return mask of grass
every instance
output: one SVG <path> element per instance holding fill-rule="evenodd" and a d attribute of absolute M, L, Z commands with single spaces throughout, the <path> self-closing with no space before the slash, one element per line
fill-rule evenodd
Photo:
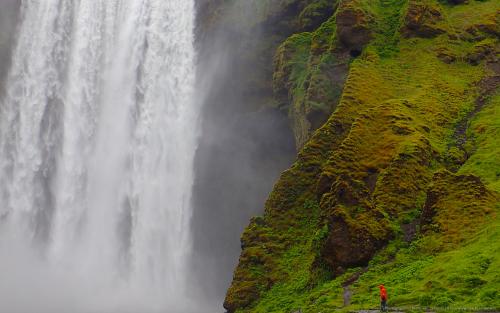
<path fill-rule="evenodd" d="M 437 308 L 467 308 L 471 311 L 475 308 L 500 308 L 500 300 L 498 296 L 500 280 L 500 245 L 491 243 L 498 243 L 500 239 L 500 222 L 496 219 L 485 226 L 482 230 L 460 247 L 451 251 L 440 253 L 432 253 L 431 246 L 440 244 L 433 242 L 437 238 L 424 237 L 406 246 L 398 241 L 392 245 L 402 245 L 389 262 L 384 258 L 375 258 L 370 266 L 370 271 L 361 276 L 360 280 L 353 286 L 354 295 L 352 309 L 371 307 L 377 307 L 377 287 L 378 283 L 384 283 L 389 293 L 391 306 L 400 307 L 419 305 L 423 307 L 431 306 Z M 387 249 L 379 254 L 387 254 Z"/>
<path fill-rule="evenodd" d="M 500 94 L 498 92 L 491 97 L 483 110 L 474 118 L 468 131 L 468 137 L 473 138 L 473 142 L 469 146 L 473 154 L 459 171 L 464 174 L 473 173 L 479 176 L 494 190 L 500 192 Z"/>
<path fill-rule="evenodd" d="M 486 225 L 483 229 L 459 248 L 444 253 L 431 253 L 434 239 L 424 237 L 410 244 L 396 240 L 378 254 L 370 263 L 369 268 L 352 287 L 353 295 L 350 306 L 343 307 L 342 282 L 361 269 L 355 268 L 333 280 L 329 280 L 313 288 L 308 288 L 307 281 L 308 274 L 306 265 L 311 264 L 306 255 L 297 246 L 289 251 L 284 258 L 294 270 L 290 277 L 291 282 L 277 284 L 248 312 L 291 312 L 300 309 L 305 313 L 313 313 L 337 311 L 352 311 L 378 307 L 378 285 L 384 283 L 389 293 L 389 302 L 392 307 L 405 308 L 423 312 L 427 307 L 431 307 L 436 311 L 474 311 L 475 309 L 500 308 L 499 286 L 500 282 L 500 246 L 490 244 L 500 241 L 500 223 L 497 219 Z"/>
<path fill-rule="evenodd" d="M 384 282 L 389 292 L 390 306 L 406 307 L 408 311 L 422 311 L 428 306 L 437 310 L 468 308 L 500 308 L 500 266 L 500 223 L 497 217 L 500 210 L 498 198 L 500 170 L 500 97 L 498 93 L 491 97 L 482 111 L 474 117 L 468 130 L 468 150 L 472 155 L 456 175 L 447 171 L 446 156 L 452 146 L 456 126 L 474 108 L 478 93 L 478 83 L 489 73 L 483 63 L 475 66 L 465 62 L 465 56 L 477 43 L 452 39 L 446 34 L 433 38 L 400 38 L 399 28 L 407 1 L 358 1 L 376 20 L 374 39 L 359 58 L 349 61 L 350 69 L 339 102 L 330 118 L 312 137 L 299 154 L 297 162 L 283 174 L 270 196 L 261 223 L 253 222 L 243 236 L 245 247 L 228 298 L 245 295 L 238 291 L 250 286 L 252 299 L 237 307 L 241 313 L 266 312 L 293 312 L 299 308 L 305 313 L 358 310 L 378 307 L 378 285 Z M 332 18 L 316 31 L 292 36 L 278 50 L 276 61 L 275 88 L 285 92 L 293 110 L 303 109 L 312 86 L 328 95 L 330 87 L 323 68 L 335 63 L 335 19 Z M 332 236 L 342 225 L 347 225 L 347 252 L 376 246 L 367 269 L 353 286 L 351 306 L 343 307 L 343 282 L 363 269 L 353 266 L 336 269 L 335 258 L 324 254 Z M 499 3 L 491 0 L 483 2 L 471 1 L 468 5 L 456 6 L 441 5 L 447 29 L 460 34 L 475 21 L 487 23 L 492 9 L 500 9 Z M 406 242 L 402 224 L 418 223 L 421 214 L 431 214 L 431 220 L 418 226 L 415 240 Z M 442 48 L 457 56 L 453 63 L 445 63 L 437 57 Z M 322 100 L 311 104 L 322 110 Z"/>

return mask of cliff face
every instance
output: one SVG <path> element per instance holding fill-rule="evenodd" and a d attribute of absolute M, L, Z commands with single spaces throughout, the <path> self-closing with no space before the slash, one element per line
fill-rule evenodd
<path fill-rule="evenodd" d="M 199 280 L 198 284 L 205 293 L 209 301 L 221 306 L 227 288 L 232 278 L 232 270 L 236 265 L 240 249 L 239 237 L 251 217 L 262 212 L 262 204 L 282 171 L 291 165 L 295 157 L 295 144 L 286 115 L 272 105 L 272 66 L 273 48 L 268 46 L 277 44 L 276 40 L 263 36 L 255 9 L 250 2 L 234 3 L 227 1 L 198 0 L 198 49 L 199 53 L 198 94 L 203 101 L 202 124 L 202 133 L 196 155 L 195 165 L 196 177 L 194 186 L 192 226 L 193 232 L 193 254 L 191 268 Z"/>
<path fill-rule="evenodd" d="M 299 152 L 297 161 L 281 175 L 266 203 L 264 216 L 253 218 L 241 238 L 242 253 L 224 304 L 228 312 L 289 312 L 301 308 L 303 312 L 325 312 L 344 307 L 348 309 L 376 307 L 378 284 L 385 283 L 389 290 L 391 305 L 459 306 L 499 307 L 500 234 L 498 221 L 500 182 L 500 142 L 499 47 L 500 3 L 496 1 L 381 0 L 291 1 L 256 1 L 266 7 L 258 23 L 276 31 L 264 35 L 274 38 L 290 34 L 273 51 L 273 104 L 288 114 Z M 352 296 L 344 300 L 343 293 L 348 287 Z M 268 56 L 263 54 L 263 64 L 270 63 Z"/>
<path fill-rule="evenodd" d="M 229 41 L 239 43 L 236 60 L 239 71 L 235 74 L 245 83 L 243 93 L 252 104 L 248 109 L 276 109 L 289 117 L 292 131 L 294 135 L 297 149 L 301 148 L 313 132 L 323 124 L 331 113 L 339 98 L 341 88 L 346 76 L 346 62 L 345 53 L 339 54 L 337 60 L 318 58 L 308 63 L 309 48 L 300 45 L 301 40 L 310 41 L 305 35 L 286 40 L 290 35 L 307 31 L 314 31 L 330 18 L 338 5 L 333 1 L 301 0 L 276 1 L 272 0 L 256 0 L 212 1 L 200 1 L 199 25 L 201 36 L 201 42 L 212 39 L 216 31 L 224 30 Z M 298 62 L 297 67 L 311 67 L 307 71 L 315 74 L 293 82 L 289 75 L 300 75 L 297 70 L 292 70 L 288 64 L 292 62 Z M 331 82 L 336 84 L 336 90 L 326 91 Z M 297 89 L 296 96 L 289 99 L 288 92 Z M 294 47 L 301 47 L 300 51 L 294 51 Z M 327 39 L 328 34 L 322 34 L 323 39 Z M 326 27 L 324 33 L 332 30 Z M 298 39 L 299 45 L 295 44 Z"/>

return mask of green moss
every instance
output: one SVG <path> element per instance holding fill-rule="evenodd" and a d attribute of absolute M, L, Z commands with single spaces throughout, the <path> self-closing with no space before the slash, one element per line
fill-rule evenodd
<path fill-rule="evenodd" d="M 500 10 L 500 3 L 471 1 L 468 5 L 449 6 L 428 0 L 427 5 L 439 7 L 441 18 L 439 26 L 448 33 L 427 38 L 417 37 L 402 38 L 399 34 L 408 5 L 407 1 L 347 1 L 343 4 L 368 12 L 374 19 L 373 39 L 358 58 L 350 59 L 338 46 L 335 15 L 315 31 L 294 35 L 282 44 L 276 55 L 274 85 L 283 107 L 288 105 L 298 140 L 304 143 L 296 163 L 280 177 L 268 199 L 264 216 L 252 222 L 242 238 L 244 249 L 228 297 L 238 297 L 248 289 L 249 300 L 233 307 L 241 312 L 291 312 L 300 308 L 304 312 L 324 312 L 376 308 L 378 304 L 378 284 L 385 283 L 389 291 L 390 306 L 471 307 L 498 307 L 499 272 L 499 196 L 499 146 L 500 97 L 498 93 L 489 98 L 481 112 L 474 117 L 467 132 L 465 163 L 456 174 L 446 171 L 449 162 L 463 157 L 456 143 L 457 126 L 475 110 L 483 79 L 491 74 L 484 63 L 473 65 L 466 61 L 466 55 L 474 48 L 495 44 L 496 40 L 482 24 L 491 20 L 491 10 Z M 345 65 L 349 72 L 340 92 L 331 87 L 334 80 L 330 74 L 341 65 Z M 361 277 L 350 287 L 353 293 L 350 307 L 343 307 L 343 284 L 357 273 Z M 317 111 L 332 113 L 328 120 L 312 134 L 310 114 Z M 474 23 L 486 37 L 479 40 L 454 36 L 467 30 Z M 438 57 L 444 48 L 456 58 L 448 64 Z"/>
<path fill-rule="evenodd" d="M 305 7 L 299 15 L 299 19 L 300 25 L 302 29 L 309 29 L 317 27 L 318 21 L 323 21 L 327 19 L 332 14 L 335 7 L 338 1 L 324 0 L 320 0 L 318 1 L 314 1 Z"/>
<path fill-rule="evenodd" d="M 374 41 L 374 47 L 376 47 L 378 54 L 382 57 L 388 57 L 398 52 L 398 45 L 400 37 L 399 35 L 399 31 L 402 21 L 402 16 L 406 8 L 406 4 L 408 0 L 399 0 L 395 1 L 382 1 L 380 5 L 372 5 L 372 9 L 378 18 L 376 20 L 376 37 Z"/>
<path fill-rule="evenodd" d="M 472 151 L 472 155 L 460 170 L 460 173 L 473 173 L 479 176 L 493 189 L 500 192 L 500 94 L 496 93 L 489 100 L 485 107 L 474 119 L 469 130 L 469 137 L 473 137 Z"/>
<path fill-rule="evenodd" d="M 473 5 L 450 6 L 444 7 L 445 12 L 449 25 L 453 25 L 452 29 L 455 34 L 465 39 L 469 39 L 471 35 L 474 31 L 495 33 L 500 31 L 499 24 L 500 15 L 496 1 L 474 1 Z"/>
<path fill-rule="evenodd" d="M 275 93 L 282 103 L 282 107 L 287 107 L 295 136 L 297 147 L 301 148 L 310 137 L 311 133 L 325 122 L 327 118 L 332 112 L 339 100 L 347 69 L 346 59 L 333 53 L 335 41 L 335 18 L 332 17 L 313 32 L 296 34 L 287 39 L 278 49 L 274 61 L 274 68 L 273 85 Z"/>
<path fill-rule="evenodd" d="M 429 256 L 429 252 L 435 244 L 436 237 L 424 237 L 414 242 L 408 247 L 401 247 L 391 262 L 373 262 L 369 272 L 361 276 L 360 280 L 353 286 L 354 295 L 352 309 L 377 305 L 377 283 L 384 283 L 388 289 L 391 306 L 400 307 L 418 305 L 435 307 L 476 308 L 500 308 L 498 297 L 493 297 L 498 287 L 500 252 L 498 245 L 491 244 L 500 240 L 500 226 L 497 219 L 484 228 L 461 247 L 448 252 L 438 254 L 434 256 Z"/>
<path fill-rule="evenodd" d="M 288 99 L 290 90 L 297 92 L 304 89 L 304 85 L 307 79 L 307 66 L 310 55 L 311 33 L 302 33 L 294 35 L 289 38 L 278 48 L 275 59 L 275 69 L 273 77 L 273 85 L 276 94 L 280 94 L 286 97 L 284 101 Z"/>

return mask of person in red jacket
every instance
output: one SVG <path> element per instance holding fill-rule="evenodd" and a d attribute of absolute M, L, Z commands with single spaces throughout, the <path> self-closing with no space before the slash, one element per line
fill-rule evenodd
<path fill-rule="evenodd" d="M 380 285 L 379 287 L 380 291 L 381 307 L 381 311 L 383 312 L 387 312 L 387 299 L 388 299 L 386 287 L 385 289 L 384 285 Z"/>

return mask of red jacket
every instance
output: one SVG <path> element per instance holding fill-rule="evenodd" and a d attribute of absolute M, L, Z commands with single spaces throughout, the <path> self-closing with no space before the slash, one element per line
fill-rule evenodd
<path fill-rule="evenodd" d="M 380 290 L 380 296 L 381 300 L 387 300 L 387 292 L 385 288 L 386 287 L 381 287 Z"/>

